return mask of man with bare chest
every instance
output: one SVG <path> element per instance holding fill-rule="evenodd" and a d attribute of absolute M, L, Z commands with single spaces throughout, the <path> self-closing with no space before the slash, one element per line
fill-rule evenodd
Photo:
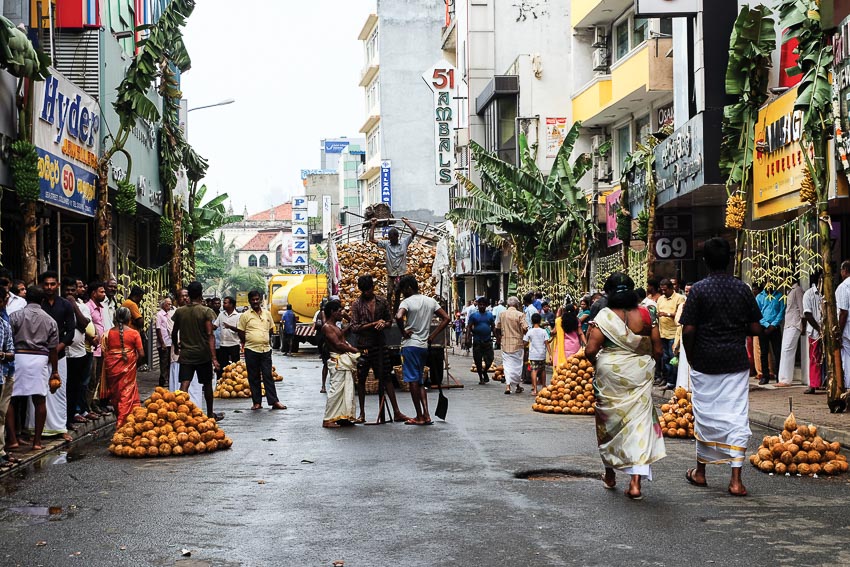
<path fill-rule="evenodd" d="M 338 428 L 342 425 L 349 425 L 355 422 L 354 414 L 355 410 L 354 394 L 355 390 L 353 376 L 357 370 L 358 350 L 347 342 L 337 324 L 341 319 L 342 310 L 340 302 L 336 300 L 332 300 L 325 306 L 324 311 L 326 322 L 321 328 L 329 351 L 329 386 L 325 412 L 322 425 L 326 428 Z"/>

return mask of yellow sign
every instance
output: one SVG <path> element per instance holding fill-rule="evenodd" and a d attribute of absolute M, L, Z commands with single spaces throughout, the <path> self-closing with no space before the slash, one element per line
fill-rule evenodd
<path fill-rule="evenodd" d="M 755 136 L 756 146 L 753 157 L 753 218 L 756 219 L 796 209 L 802 206 L 799 197 L 799 190 L 805 173 L 806 163 L 801 143 L 803 111 L 795 111 L 794 106 L 797 96 L 797 87 L 791 89 L 759 111 L 758 120 L 755 126 Z"/>

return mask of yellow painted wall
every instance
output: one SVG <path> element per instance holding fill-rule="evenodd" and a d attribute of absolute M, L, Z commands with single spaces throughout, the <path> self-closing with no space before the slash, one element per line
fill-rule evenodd
<path fill-rule="evenodd" d="M 609 78 L 597 81 L 572 100 L 573 116 L 573 121 L 584 121 L 598 114 L 611 103 L 612 93 L 612 82 Z"/>
<path fill-rule="evenodd" d="M 648 44 L 634 52 L 611 71 L 613 89 L 612 90 L 612 99 L 611 104 L 615 104 L 631 94 L 638 89 L 644 87 L 648 84 L 649 74 L 649 47 Z"/>
<path fill-rule="evenodd" d="M 571 8 L 570 12 L 572 25 L 574 26 L 576 22 L 580 22 L 583 18 L 587 16 L 593 8 L 600 4 L 604 0 L 573 0 L 571 4 Z"/>

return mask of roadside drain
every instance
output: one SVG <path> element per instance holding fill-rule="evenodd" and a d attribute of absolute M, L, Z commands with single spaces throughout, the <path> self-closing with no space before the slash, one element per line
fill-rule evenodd
<path fill-rule="evenodd" d="M 534 481 L 557 482 L 586 481 L 598 477 L 598 473 L 592 473 L 583 471 L 564 469 L 534 469 L 536 470 L 520 471 L 514 474 L 514 478 L 522 480 Z"/>

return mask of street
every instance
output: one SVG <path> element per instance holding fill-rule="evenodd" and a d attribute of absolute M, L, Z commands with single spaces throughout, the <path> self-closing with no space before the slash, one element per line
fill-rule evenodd
<path fill-rule="evenodd" d="M 234 441 L 232 449 L 202 456 L 133 460 L 108 456 L 108 436 L 63 454 L 54 454 L 0 483 L 0 565 L 143 565 L 218 566 L 325 565 L 344 560 L 346 566 L 503 565 L 850 565 L 847 475 L 830 478 L 772 477 L 745 465 L 744 480 L 751 496 L 737 499 L 726 494 L 727 467 L 709 467 L 708 489 L 689 486 L 683 475 L 694 462 L 692 441 L 667 440 L 668 457 L 652 469 L 656 480 L 645 485 L 646 500 L 634 503 L 621 494 L 627 479 L 619 477 L 617 490 L 604 491 L 592 417 L 547 415 L 532 412 L 530 394 L 504 396 L 500 384 L 478 385 L 467 357 L 452 356 L 453 372 L 467 387 L 449 390 L 448 420 L 427 428 L 394 424 L 323 430 L 324 395 L 320 394 L 319 361 L 311 350 L 289 359 L 275 354 L 275 364 L 285 380 L 278 391 L 289 410 L 249 412 L 250 400 L 216 400 L 227 417 L 220 425 Z M 367 417 L 374 421 L 378 397 L 368 396 Z M 754 427 L 751 450 L 768 431 Z M 409 394 L 400 393 L 402 411 L 412 411 Z M 537 472 L 540 480 L 525 480 L 529 472 Z M 181 549 L 191 550 L 191 557 L 181 557 Z"/>

